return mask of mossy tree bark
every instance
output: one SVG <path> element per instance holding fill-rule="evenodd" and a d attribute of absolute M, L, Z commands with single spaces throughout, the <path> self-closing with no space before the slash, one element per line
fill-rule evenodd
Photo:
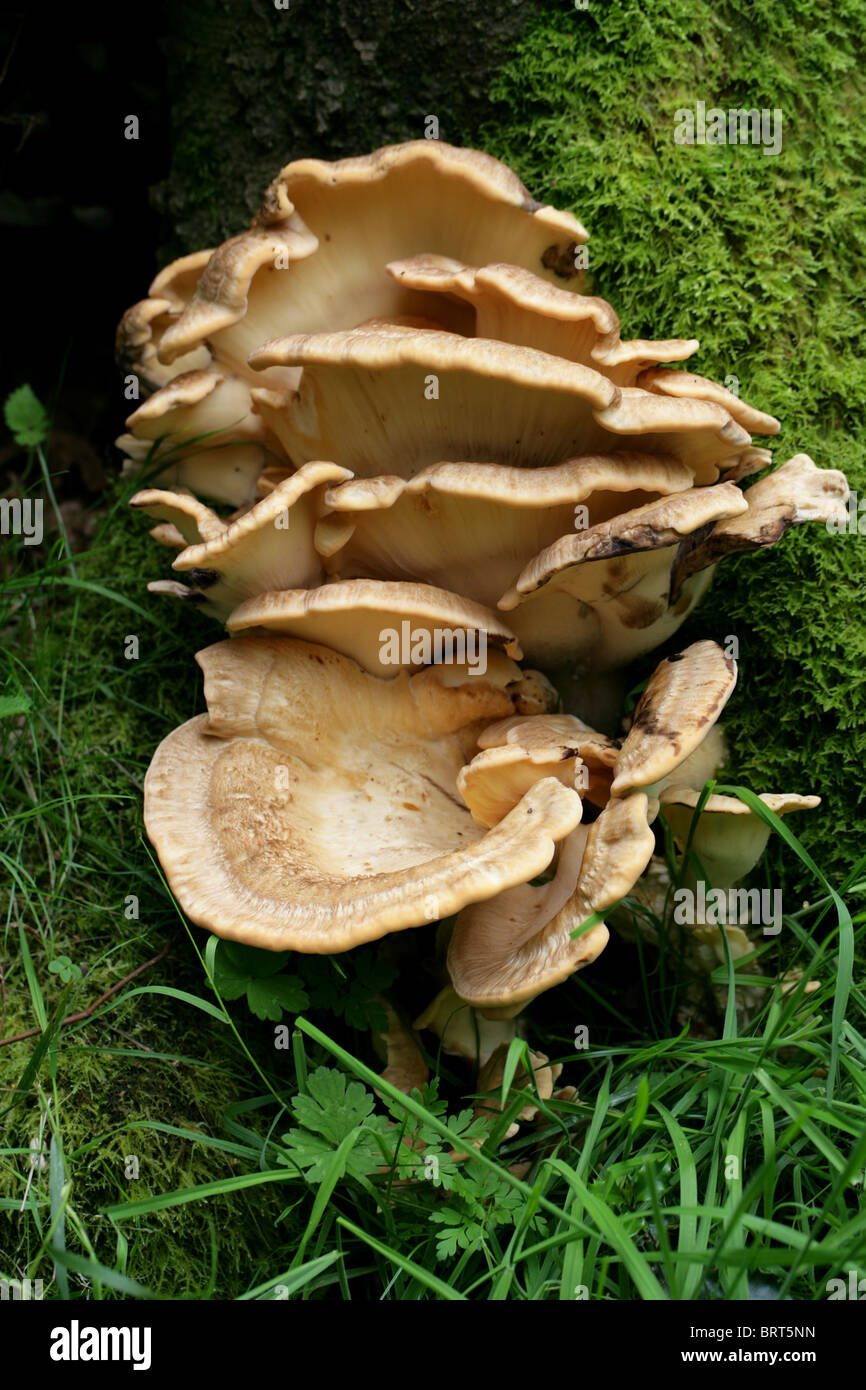
<path fill-rule="evenodd" d="M 538 9 L 535 0 L 313 0 L 287 0 L 287 8 L 278 8 L 279 0 L 180 0 L 169 8 L 166 46 L 173 154 L 168 178 L 154 190 L 155 203 L 165 219 L 165 256 L 215 244 L 245 227 L 267 184 L 287 161 L 301 157 L 338 158 L 424 135 L 428 116 L 437 117 L 440 137 L 458 144 L 487 115 L 489 79 L 513 48 L 527 20 Z"/>

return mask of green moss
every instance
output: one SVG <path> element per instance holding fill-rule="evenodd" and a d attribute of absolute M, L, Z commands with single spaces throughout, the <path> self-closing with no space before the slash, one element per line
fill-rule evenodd
<path fill-rule="evenodd" d="M 1 720 L 0 803 L 4 816 L 4 871 L 0 903 L 5 923 L 2 1037 L 12 1037 L 38 1026 L 18 943 L 19 926 L 23 927 L 49 1019 L 64 989 L 50 962 L 64 955 L 83 973 L 64 1011 L 75 1015 L 168 947 L 170 951 L 124 989 L 169 987 L 206 995 L 198 962 L 146 846 L 141 817 L 141 783 L 156 741 L 201 706 L 201 680 L 191 654 L 221 634 L 196 613 L 172 612 L 146 595 L 146 576 L 153 573 L 154 545 L 117 488 L 116 509 L 89 553 L 76 557 L 77 580 L 61 585 L 50 571 L 32 574 L 24 592 L 0 586 L 0 627 L 15 638 L 2 652 L 1 677 L 21 688 L 31 703 L 26 717 Z M 51 1101 L 45 1148 L 54 1126 L 71 1183 L 67 1247 L 84 1255 L 76 1220 L 105 1264 L 117 1264 L 117 1232 L 101 1213 L 109 1205 L 231 1176 L 232 1159 L 192 1138 L 168 1135 L 153 1125 L 174 1126 L 200 1136 L 224 1135 L 227 1111 L 249 1095 L 250 1067 L 231 1031 L 199 1010 L 158 992 L 126 997 L 102 1017 L 66 1027 L 17 1105 L 2 1115 L 34 1052 L 35 1037 L 0 1048 L 0 1196 L 15 1203 L 0 1212 L 0 1276 L 23 1272 L 40 1247 L 35 1224 L 17 1213 L 29 1173 L 29 1146 Z M 129 1276 L 167 1297 L 234 1297 L 254 1284 L 263 1245 L 275 1246 L 273 1223 L 282 1205 L 274 1190 L 221 1197 L 211 1210 L 196 1202 L 125 1222 Z M 274 1059 L 265 1030 L 252 1028 L 246 1041 L 262 1058 Z M 48 1170 L 35 1173 L 29 1192 L 36 1202 L 48 1200 Z M 33 1270 L 53 1297 L 50 1258 Z M 124 657 L 130 635 L 139 638 L 138 660 Z M 138 897 L 138 918 L 124 914 L 128 895 Z M 126 1157 L 138 1157 L 138 1178 L 126 1177 Z"/>
<path fill-rule="evenodd" d="M 613 302 L 628 336 L 697 337 L 702 344 L 693 368 L 721 380 L 735 375 L 742 397 L 781 418 L 783 430 L 772 446 L 777 461 L 807 451 L 819 465 L 844 468 L 854 489 L 866 497 L 862 403 L 866 394 L 866 319 L 863 312 L 866 228 L 859 214 L 866 194 L 866 92 L 862 8 L 857 0 L 844 0 L 830 12 L 816 0 L 793 0 L 789 5 L 666 0 L 648 7 L 629 0 L 592 1 L 585 12 L 554 4 L 530 26 L 493 85 L 494 110 L 474 136 L 482 147 L 513 165 L 536 197 L 573 210 L 588 226 L 591 289 Z M 757 790 L 820 792 L 826 801 L 819 811 L 797 818 L 795 830 L 833 877 L 841 881 L 863 849 L 862 767 L 866 761 L 866 625 L 863 620 L 866 538 L 805 525 L 770 552 L 746 555 L 719 568 L 711 592 L 675 642 L 736 634 L 740 649 L 740 681 L 726 718 L 736 775 Z M 675 112 L 700 100 L 711 106 L 781 109 L 783 117 L 783 151 L 770 158 L 757 146 L 681 146 L 674 142 Z M 807 882 L 787 850 L 788 880 L 796 891 Z"/>

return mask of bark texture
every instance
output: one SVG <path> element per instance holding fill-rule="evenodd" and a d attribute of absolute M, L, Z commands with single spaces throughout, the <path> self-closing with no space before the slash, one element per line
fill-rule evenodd
<path fill-rule="evenodd" d="M 285 10 L 270 0 L 181 0 L 169 7 L 166 49 L 173 154 L 169 176 L 152 193 L 165 225 L 164 257 L 211 245 L 241 230 L 259 203 L 264 188 L 285 162 L 302 157 L 336 158 L 369 151 L 382 145 L 424 136 L 426 117 L 437 117 L 440 138 L 459 144 L 488 113 L 487 91 L 491 75 L 507 57 L 536 6 L 536 0 L 289 0 Z"/>

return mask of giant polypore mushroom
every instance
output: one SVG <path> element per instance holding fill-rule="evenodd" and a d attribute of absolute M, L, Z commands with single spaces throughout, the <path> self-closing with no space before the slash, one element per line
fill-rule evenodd
<path fill-rule="evenodd" d="M 141 483 L 132 505 L 149 517 L 175 572 L 150 586 L 196 603 L 234 635 L 201 653 L 208 711 L 167 737 L 156 752 L 145 786 L 146 823 L 172 888 L 189 917 L 219 934 L 274 950 L 328 952 L 456 915 L 447 961 L 462 1007 L 506 1016 L 596 957 L 608 937 L 601 918 L 652 872 L 658 806 L 671 824 L 720 759 L 722 746 L 714 724 L 734 688 L 735 666 L 714 643 L 700 642 L 660 663 L 621 743 L 588 725 L 589 682 L 666 642 L 688 616 L 725 555 L 774 543 L 792 524 L 838 518 L 848 497 L 845 477 L 799 454 L 745 490 L 739 484 L 773 462 L 752 436 L 773 436 L 780 422 L 707 378 L 678 366 L 699 349 L 694 338 L 624 340 L 612 306 L 583 292 L 576 251 L 587 235 L 576 217 L 536 203 L 509 168 L 483 154 L 422 139 L 333 163 L 297 160 L 277 175 L 247 232 L 167 266 L 119 327 L 119 361 L 139 377 L 143 396 L 119 442 Z M 554 676 L 573 703 L 555 710 Z M 609 732 L 621 713 L 616 702 L 603 713 Z"/>
<path fill-rule="evenodd" d="M 519 670 L 465 680 L 457 686 L 440 679 L 441 666 L 383 681 L 331 649 L 283 637 L 251 637 L 222 642 L 200 653 L 208 710 L 171 733 L 158 748 L 145 782 L 145 822 L 173 891 L 187 914 L 219 935 L 268 949 L 331 953 L 455 913 L 464 906 L 532 878 L 548 866 L 557 841 L 574 829 L 581 817 L 581 797 L 552 778 L 534 786 L 520 805 L 488 833 L 476 824 L 457 794 L 456 780 L 478 721 L 502 716 L 514 708 L 508 687 L 519 683 Z"/>

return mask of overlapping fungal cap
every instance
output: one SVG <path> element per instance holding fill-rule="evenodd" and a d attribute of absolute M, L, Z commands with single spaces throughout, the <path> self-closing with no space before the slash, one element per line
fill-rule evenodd
<path fill-rule="evenodd" d="M 696 372 L 671 369 L 697 351 L 696 339 L 623 340 L 614 310 L 603 300 L 583 294 L 574 252 L 587 235 L 575 217 L 535 203 L 511 171 L 482 153 L 422 139 L 332 164 L 305 159 L 288 165 L 273 183 L 249 229 L 212 252 L 184 258 L 166 269 L 123 323 L 121 338 L 126 361 L 134 353 L 158 389 L 131 415 L 123 442 L 132 468 L 148 465 L 147 482 L 246 511 L 314 462 L 343 468 L 345 481 L 328 489 L 311 539 L 306 522 L 284 537 L 278 565 L 264 558 L 257 586 L 248 570 L 241 615 L 229 607 L 231 583 L 204 589 L 213 567 L 198 552 L 208 544 L 232 550 L 239 533 L 180 548 L 181 529 L 161 519 L 154 538 L 180 550 L 173 567 L 192 576 L 189 594 L 180 579 L 157 581 L 157 590 L 189 597 L 240 632 L 257 613 L 271 628 L 327 641 L 342 602 L 351 592 L 370 614 L 370 589 L 318 592 L 335 580 L 427 585 L 452 612 L 464 600 L 499 612 L 486 629 L 519 644 L 529 661 L 550 668 L 615 669 L 669 638 L 702 595 L 718 558 L 743 547 L 773 543 L 789 523 L 836 513 L 846 489 L 842 475 L 822 472 L 801 456 L 744 495 L 736 483 L 770 461 L 751 436 L 775 434 L 779 422 Z"/>
<path fill-rule="evenodd" d="M 639 794 L 628 798 L 611 800 L 594 823 L 567 836 L 554 878 L 538 888 L 528 882 L 463 910 L 457 917 L 448 952 L 448 971 L 457 994 L 483 1011 L 492 1010 L 495 1017 L 509 1017 L 523 1010 L 529 1001 L 595 960 L 608 942 L 608 929 L 602 921 L 580 932 L 593 913 L 603 913 L 622 898 L 647 865 L 656 843 L 647 821 L 647 798 Z"/>
<path fill-rule="evenodd" d="M 692 581 L 676 606 L 670 603 L 670 574 L 682 541 L 723 517 L 736 516 L 747 508 L 741 492 L 733 483 L 720 483 L 713 487 L 693 488 L 640 506 L 606 521 L 563 537 L 531 560 L 499 602 L 532 661 L 557 668 L 574 656 L 599 671 L 619 667 L 661 643 L 674 633 L 702 590 L 699 577 Z"/>
<path fill-rule="evenodd" d="M 256 598 L 273 589 L 288 590 L 316 586 L 324 577 L 324 568 L 314 544 L 315 528 L 324 506 L 323 497 L 327 488 L 348 478 L 348 471 L 330 463 L 311 462 L 281 482 L 249 510 L 227 525 L 215 512 L 182 495 L 159 489 L 142 490 L 131 499 L 131 505 L 159 522 L 171 524 L 188 542 L 173 563 L 173 568 L 193 583 L 186 595 L 223 622 L 245 599 Z"/>
<path fill-rule="evenodd" d="M 682 1023 L 702 1019 L 702 1000 L 710 973 L 727 960 L 727 952 L 739 963 L 736 1006 L 741 1014 L 748 1014 L 761 1003 L 761 989 L 748 984 L 748 975 L 759 973 L 757 961 L 747 959 L 756 949 L 746 927 L 760 924 L 750 916 L 754 909 L 748 891 L 737 888 L 758 862 L 767 845 L 771 825 L 740 798 L 714 793 L 704 797 L 703 786 L 724 760 L 724 745 L 715 729 L 657 785 L 660 822 L 671 832 L 680 860 L 676 892 L 664 858 L 654 856 L 630 894 L 639 907 L 637 911 L 621 906 L 611 917 L 611 926 L 631 940 L 636 933 L 657 947 L 675 942 L 687 979 L 685 1002 L 678 1013 Z M 758 800 L 777 816 L 818 807 L 821 798 L 796 794 L 761 794 Z M 723 1010 L 727 1001 L 727 985 L 714 987 L 716 1002 Z M 685 912 L 677 897 L 684 888 L 691 899 Z M 656 924 L 665 922 L 663 938 Z"/>
<path fill-rule="evenodd" d="M 511 717 L 488 726 L 479 737 L 479 753 L 458 774 L 459 787 L 477 822 L 494 827 L 539 780 L 554 775 L 603 808 L 592 825 L 580 824 L 559 848 L 555 875 L 544 885 L 525 884 L 460 911 L 448 952 L 448 969 L 457 995 L 493 1016 L 507 1017 L 521 1010 L 532 998 L 594 960 L 608 941 L 607 927 L 600 921 L 574 936 L 593 914 L 604 915 L 631 890 L 651 861 L 656 843 L 650 824 L 659 806 L 654 794 L 679 768 L 696 769 L 702 744 L 710 743 L 714 755 L 721 748 L 711 731 L 736 682 L 736 665 L 713 642 L 700 642 L 660 664 L 647 685 L 622 747 L 570 716 Z"/>
<path fill-rule="evenodd" d="M 478 823 L 488 827 L 497 823 L 541 776 L 553 776 L 597 805 L 604 806 L 609 799 L 612 776 L 618 754 L 618 746 L 614 741 L 592 729 L 576 716 L 561 714 L 511 718 L 493 723 L 478 737 L 479 753 L 458 775 L 458 788 Z"/>
<path fill-rule="evenodd" d="M 513 1020 L 488 1020 L 458 995 L 451 985 L 440 990 L 431 1002 L 414 1021 L 414 1029 L 428 1031 L 436 1035 L 442 1050 L 446 1055 L 458 1057 L 480 1070 L 501 1046 L 508 1046 L 513 1038 L 518 1036 L 518 1023 Z"/>
<path fill-rule="evenodd" d="M 585 456 L 535 470 L 491 463 L 437 463 L 406 479 L 394 475 L 352 480 L 329 489 L 325 499 L 329 513 L 317 528 L 316 543 L 332 574 L 344 578 L 367 576 L 391 579 L 413 574 L 495 608 L 526 565 L 560 538 L 570 535 L 579 521 L 591 528 L 656 498 L 686 491 L 691 485 L 691 472 L 676 460 L 660 456 L 627 453 Z"/>
<path fill-rule="evenodd" d="M 350 328 L 365 319 L 417 312 L 417 299 L 387 275 L 386 266 L 393 259 L 426 251 L 472 259 L 485 258 L 491 245 L 500 247 L 510 262 L 571 287 L 578 283 L 574 252 L 587 234 L 575 217 L 537 203 L 508 167 L 480 152 L 424 139 L 329 163 L 309 158 L 288 164 L 270 186 L 249 230 L 220 247 L 212 256 L 190 304 L 162 338 L 161 357 L 167 362 L 208 340 L 221 359 L 240 364 L 279 327 L 284 334 Z"/>
<path fill-rule="evenodd" d="M 460 801 L 455 781 L 482 722 L 514 710 L 509 688 L 520 689 L 520 669 L 504 661 L 488 676 L 448 683 L 446 666 L 382 680 L 329 648 L 283 637 L 238 638 L 201 651 L 208 711 L 172 732 L 157 749 L 145 781 L 145 823 L 175 896 L 190 918 L 220 935 L 266 949 L 332 953 L 455 913 L 465 906 L 532 878 L 548 866 L 556 846 L 580 821 L 581 798 L 554 779 L 543 780 L 487 834 Z"/>
<path fill-rule="evenodd" d="M 712 566 L 729 554 L 775 544 L 789 527 L 808 521 L 839 522 L 845 519 L 849 491 L 846 476 L 839 470 L 819 469 L 807 455 L 799 453 L 743 493 L 745 508 L 735 516 L 720 520 L 704 534 L 691 536 L 682 546 L 674 563 L 671 579 L 671 596 L 674 600 L 693 575 Z"/>
<path fill-rule="evenodd" d="M 333 952 L 442 917 L 457 916 L 448 956 L 453 987 L 468 1006 L 506 1017 L 598 955 L 608 937 L 602 918 L 640 878 L 654 851 L 653 818 L 683 811 L 674 793 L 700 785 L 721 752 L 714 724 L 734 686 L 735 666 L 713 643 L 699 643 L 660 664 L 621 745 L 560 710 L 544 672 L 519 670 L 523 658 L 555 676 L 613 671 L 673 635 L 727 553 L 774 543 L 791 524 L 840 517 L 848 496 L 844 477 L 799 455 L 745 491 L 738 485 L 772 461 L 752 437 L 776 434 L 779 421 L 682 365 L 699 348 L 695 339 L 625 340 L 612 307 L 582 292 L 576 251 L 587 235 L 576 218 L 535 202 L 508 168 L 482 154 L 424 140 L 333 163 L 301 159 L 280 172 L 248 230 L 217 249 L 170 265 L 120 325 L 120 361 L 140 377 L 142 396 L 121 443 L 141 484 L 132 504 L 149 517 L 174 574 L 150 585 L 199 605 L 234 635 L 201 654 L 209 712 L 169 736 L 158 749 L 145 787 L 147 825 L 176 896 L 192 919 L 227 937 L 278 950 Z"/>
<path fill-rule="evenodd" d="M 633 448 L 641 452 L 671 455 L 689 466 L 697 483 L 710 483 L 751 444 L 751 438 L 724 407 L 712 401 L 655 394 L 636 388 L 618 388 L 597 370 L 533 348 L 408 324 L 375 320 L 341 332 L 293 335 L 276 339 L 251 354 L 253 368 L 303 368 L 299 392 L 282 398 L 254 391 L 253 397 L 295 464 L 316 457 L 332 457 L 341 447 L 344 464 L 358 475 L 371 476 L 374 470 L 411 476 L 433 462 L 480 459 L 529 468 L 548 466 L 581 454 Z M 353 430 L 346 431 L 345 419 L 352 418 Z"/>
<path fill-rule="evenodd" d="M 698 340 L 621 341 L 619 320 L 610 305 L 602 299 L 567 291 L 514 264 L 494 264 L 476 268 L 442 256 L 427 254 L 388 264 L 387 271 L 398 283 L 430 296 L 423 309 L 433 318 L 448 316 L 438 296 L 467 304 L 474 313 L 473 336 L 527 346 L 594 369 L 609 377 L 618 386 L 634 386 L 640 373 L 650 364 L 683 360 L 699 349 Z"/>
<path fill-rule="evenodd" d="M 735 688 L 737 676 L 736 662 L 713 641 L 699 641 L 680 653 L 673 654 L 660 663 L 650 678 L 637 704 L 630 728 L 616 760 L 611 788 L 613 794 L 621 796 L 640 790 L 654 797 L 671 775 L 706 739 Z"/>
<path fill-rule="evenodd" d="M 146 465 L 149 482 L 163 486 L 178 486 L 238 508 L 255 500 L 259 475 L 275 462 L 278 444 L 270 437 L 262 417 L 254 412 L 249 387 L 242 379 L 211 366 L 181 373 L 147 399 L 125 421 L 130 432 L 117 442 L 127 455 L 127 472 L 138 472 Z"/>
<path fill-rule="evenodd" d="M 670 827 L 678 848 L 684 851 L 691 835 L 686 873 L 689 883 L 704 879 L 708 888 L 727 889 L 738 883 L 754 868 L 764 851 L 770 836 L 770 825 L 740 799 L 721 794 L 710 794 L 696 817 L 701 794 L 698 789 L 677 783 L 662 790 L 660 796 L 660 815 Z M 813 809 L 820 804 L 820 797 L 810 795 L 764 793 L 758 798 L 774 815 L 783 816 L 794 811 Z"/>
<path fill-rule="evenodd" d="M 132 306 L 123 316 L 117 330 L 115 349 L 118 366 L 126 375 L 132 374 L 136 377 L 141 395 L 146 395 L 164 386 L 173 378 L 187 371 L 206 368 L 211 360 L 211 352 L 204 343 L 197 345 L 188 353 L 177 358 L 170 364 L 159 360 L 158 349 L 163 335 L 193 297 L 198 279 L 211 257 L 211 251 L 201 251 L 172 262 L 160 272 L 150 286 L 148 297 Z"/>
<path fill-rule="evenodd" d="M 267 630 L 324 644 L 352 658 L 366 671 L 386 677 L 399 670 L 419 670 L 432 665 L 466 665 L 480 677 L 485 674 L 491 656 L 500 651 L 518 659 L 522 653 L 514 634 L 494 612 L 452 593 L 427 585 L 369 580 L 335 582 L 316 589 L 264 593 L 241 604 L 231 615 L 227 624 L 230 631 Z"/>

